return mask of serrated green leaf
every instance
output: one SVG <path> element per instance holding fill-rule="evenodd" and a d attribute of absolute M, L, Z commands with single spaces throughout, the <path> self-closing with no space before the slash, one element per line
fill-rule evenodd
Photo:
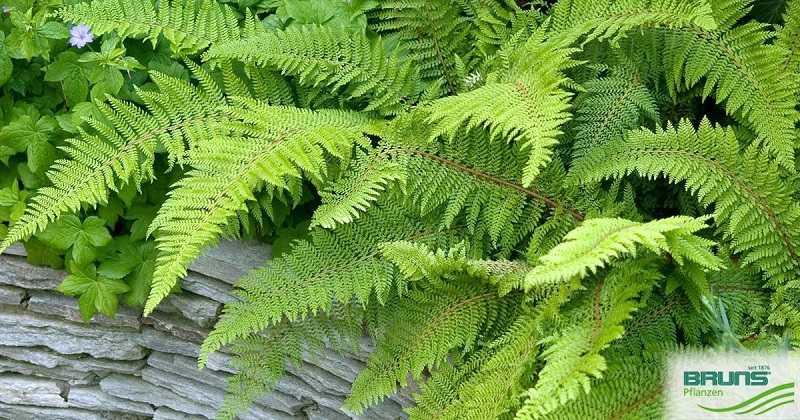
<path fill-rule="evenodd" d="M 50 21 L 41 26 L 36 29 L 37 34 L 45 38 L 54 39 L 65 39 L 70 37 L 69 31 L 64 24 L 54 21 Z"/>
<path fill-rule="evenodd" d="M 32 265 L 43 266 L 49 266 L 55 269 L 60 269 L 64 267 L 63 253 L 46 244 L 34 236 L 23 243 L 27 254 L 27 262 Z"/>

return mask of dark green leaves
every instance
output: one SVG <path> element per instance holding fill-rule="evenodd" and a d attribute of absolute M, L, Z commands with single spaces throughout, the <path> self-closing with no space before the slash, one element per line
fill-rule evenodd
<path fill-rule="evenodd" d="M 97 258 L 97 248 L 108 244 L 112 239 L 105 225 L 105 221 L 95 216 L 88 217 L 82 222 L 77 216 L 69 215 L 61 218 L 54 224 L 39 235 L 41 239 L 59 249 L 71 251 L 72 258 L 79 264 L 88 264 Z"/>
<path fill-rule="evenodd" d="M 73 262 L 70 266 L 71 274 L 56 288 L 61 292 L 71 296 L 80 295 L 79 304 L 81 314 L 84 322 L 88 322 L 94 314 L 98 311 L 107 316 L 113 318 L 118 305 L 118 299 L 116 295 L 128 291 L 129 287 L 121 281 L 99 276 L 95 266 L 91 264 L 84 266 Z"/>
<path fill-rule="evenodd" d="M 37 113 L 33 115 L 23 115 L 15 121 L 0 129 L 0 146 L 6 146 L 16 152 L 27 152 L 28 166 L 31 172 L 41 174 L 46 171 L 56 158 L 56 149 L 51 143 L 54 133 L 58 126 L 54 118 L 45 116 L 36 119 Z"/>

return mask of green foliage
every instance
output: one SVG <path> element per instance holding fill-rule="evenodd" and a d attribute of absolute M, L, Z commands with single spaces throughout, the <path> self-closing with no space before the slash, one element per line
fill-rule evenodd
<path fill-rule="evenodd" d="M 800 232 L 795 149 L 798 143 L 800 3 L 792 0 L 774 14 L 753 9 L 748 0 L 562 0 L 554 2 L 407 0 L 332 2 L 91 0 L 58 7 L 27 0 L 13 0 L 11 12 L 0 16 L 0 232 L 3 248 L 24 240 L 29 261 L 69 270 L 59 290 L 77 296 L 85 320 L 99 312 L 111 317 L 118 304 L 144 305 L 147 314 L 176 287 L 191 261 L 223 237 L 263 237 L 277 257 L 240 280 L 219 321 L 202 346 L 201 368 L 214 350 L 230 350 L 237 370 L 218 417 L 235 418 L 261 393 L 272 389 L 290 364 L 301 366 L 304 352 L 356 351 L 365 330 L 377 344 L 345 405 L 358 414 L 413 381 L 419 383 L 412 418 L 656 418 L 663 415 L 663 363 L 667 353 L 687 347 L 765 348 L 781 335 L 800 345 L 800 268 L 796 254 Z M 69 28 L 60 21 L 87 24 L 97 37 L 92 52 L 68 46 Z"/>

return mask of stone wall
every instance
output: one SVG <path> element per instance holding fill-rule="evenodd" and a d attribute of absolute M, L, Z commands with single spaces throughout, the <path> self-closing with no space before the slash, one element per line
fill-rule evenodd
<path fill-rule="evenodd" d="M 62 271 L 27 265 L 22 247 L 15 247 L 0 258 L 0 418 L 7 419 L 196 419 L 213 418 L 225 394 L 226 379 L 233 372 L 224 353 L 214 353 L 203 371 L 198 371 L 196 360 L 200 344 L 218 317 L 222 304 L 235 298 L 229 293 L 234 281 L 252 268 L 269 258 L 269 248 L 254 244 L 225 243 L 210 251 L 190 267 L 192 271 L 182 283 L 183 292 L 168 297 L 151 316 L 142 317 L 139 309 L 121 306 L 113 320 L 98 313 L 87 326 L 81 320 L 76 300 L 54 290 L 66 274 Z M 356 375 L 364 367 L 363 356 L 340 356 L 331 350 L 322 357 L 308 357 L 303 367 L 292 367 L 273 392 L 261 397 L 243 418 L 262 419 L 345 419 L 349 418 L 392 419 L 405 417 L 401 407 L 411 403 L 403 396 L 392 397 L 359 417 L 345 412 L 340 407 Z"/>

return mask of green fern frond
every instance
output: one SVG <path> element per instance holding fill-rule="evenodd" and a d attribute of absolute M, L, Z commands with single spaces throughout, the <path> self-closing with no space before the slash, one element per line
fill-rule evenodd
<path fill-rule="evenodd" d="M 665 48 L 659 49 L 664 73 L 670 90 L 675 92 L 701 85 L 703 98 L 712 97 L 717 104 L 722 104 L 731 116 L 754 130 L 767 152 L 775 157 L 782 168 L 794 171 L 795 124 L 798 119 L 794 94 L 797 83 L 795 77 L 787 77 L 784 65 L 789 54 L 781 45 L 770 42 L 774 35 L 759 23 L 746 23 L 723 33 L 694 27 L 679 29 L 663 29 L 658 32 L 654 41 Z"/>
<path fill-rule="evenodd" d="M 499 320 L 513 318 L 519 306 L 521 296 L 513 294 L 500 298 L 496 290 L 471 282 L 462 281 L 451 283 L 418 283 L 391 311 L 392 317 L 386 334 L 368 360 L 366 369 L 361 372 L 352 385 L 351 393 L 343 407 L 359 414 L 366 406 L 376 403 L 396 391 L 397 385 L 406 386 L 409 373 L 413 379 L 420 379 L 423 370 L 445 362 L 446 355 L 452 350 L 461 349 L 466 352 L 473 348 L 482 335 L 482 331 Z"/>
<path fill-rule="evenodd" d="M 677 263 L 682 263 L 684 258 L 711 270 L 722 268 L 719 259 L 708 250 L 714 243 L 693 234 L 707 227 L 705 218 L 693 218 L 686 216 L 674 216 L 674 217 L 643 223 L 622 219 L 591 219 L 584 221 L 582 225 L 565 236 L 562 243 L 553 248 L 548 254 L 539 258 L 540 263 L 527 274 L 525 281 L 526 290 L 566 281 L 574 277 L 584 277 L 613 260 L 625 254 L 636 256 L 638 244 L 657 254 L 670 253 Z"/>
<path fill-rule="evenodd" d="M 270 261 L 270 265 L 255 271 L 238 282 L 235 293 L 244 300 L 226 305 L 221 319 L 203 344 L 200 362 L 202 367 L 208 355 L 222 346 L 254 331 L 260 331 L 284 319 L 295 320 L 319 312 L 327 312 L 335 302 L 346 303 L 355 299 L 362 305 L 369 304 L 373 293 L 379 303 L 385 303 L 393 287 L 402 292 L 406 288 L 405 281 L 396 271 L 391 263 L 380 258 L 380 243 L 395 240 L 411 241 L 446 247 L 452 242 L 460 242 L 453 236 L 458 232 L 440 232 L 420 224 L 406 212 L 397 208 L 376 206 L 354 223 L 343 226 L 332 232 L 322 229 L 312 230 L 311 241 L 302 241 L 296 244 L 291 255 Z"/>
<path fill-rule="evenodd" d="M 769 284 L 774 287 L 796 281 L 798 262 L 795 250 L 800 234 L 797 223 L 800 218 L 800 206 L 792 201 L 788 183 L 779 177 L 777 165 L 752 145 L 741 155 L 739 145 L 733 130 L 720 127 L 714 127 L 705 119 L 696 132 L 687 120 L 677 127 L 654 133 L 644 130 L 629 133 L 625 141 L 613 142 L 592 152 L 574 166 L 570 176 L 581 182 L 595 182 L 610 177 L 621 177 L 634 172 L 651 179 L 663 174 L 673 183 L 685 182 L 687 190 L 696 195 L 703 206 L 715 204 L 713 216 L 725 239 L 729 241 L 733 252 L 744 254 L 741 262 L 745 265 L 756 263 L 770 280 Z"/>
<path fill-rule="evenodd" d="M 526 392 L 526 402 L 517 414 L 517 418 L 546 418 L 556 408 L 576 399 L 581 394 L 587 394 L 591 387 L 591 378 L 600 378 L 607 367 L 606 360 L 600 353 L 613 341 L 623 336 L 624 332 L 623 324 L 643 305 L 639 297 L 649 291 L 663 275 L 653 267 L 652 257 L 648 263 L 647 259 L 627 261 L 614 267 L 583 299 L 577 297 L 582 303 L 578 308 L 565 314 L 566 327 L 540 341 L 548 347 L 542 353 L 546 365 L 539 371 L 537 385 Z"/>
<path fill-rule="evenodd" d="M 107 202 L 110 191 L 116 191 L 128 182 L 137 185 L 153 178 L 153 166 L 156 148 L 161 145 L 168 151 L 170 162 L 183 163 L 185 152 L 202 138 L 210 137 L 214 131 L 212 123 L 227 117 L 216 109 L 225 102 L 220 95 L 221 88 L 212 84 L 197 88 L 185 81 L 154 72 L 151 76 L 159 91 L 137 91 L 149 112 L 129 103 L 111 98 L 108 104 L 97 104 L 103 119 L 89 118 L 90 131 L 81 131 L 79 138 L 69 140 L 65 150 L 68 158 L 57 161 L 46 174 L 54 186 L 43 187 L 29 204 L 23 217 L 11 227 L 0 250 L 4 250 L 11 244 L 44 229 L 48 223 L 66 213 L 77 211 L 85 204 L 93 206 Z M 194 66 L 195 74 L 202 80 L 207 80 L 202 70 Z"/>
<path fill-rule="evenodd" d="M 59 17 L 68 22 L 88 24 L 94 34 L 99 35 L 115 31 L 122 37 L 144 37 L 155 45 L 161 35 L 168 41 L 173 52 L 180 55 L 189 55 L 203 50 L 210 45 L 239 39 L 243 33 L 240 29 L 236 11 L 229 5 L 212 0 L 179 0 L 165 1 L 139 0 L 94 0 L 90 2 L 71 4 L 59 10 Z"/>
<path fill-rule="evenodd" d="M 421 78 L 425 82 L 444 85 L 444 89 L 453 95 L 458 85 L 458 73 L 455 67 L 456 58 L 460 57 L 465 62 L 471 47 L 467 22 L 457 2 L 446 0 L 391 0 L 381 2 L 379 9 L 374 12 L 375 23 L 371 27 L 381 35 L 398 39 L 402 47 L 407 50 L 419 72 Z"/>
<path fill-rule="evenodd" d="M 654 1 L 634 0 L 605 0 L 588 2 L 579 0 L 560 0 L 552 9 L 548 26 L 549 32 L 564 37 L 576 39 L 582 35 L 586 36 L 584 42 L 596 39 L 616 38 L 622 36 L 630 29 L 647 26 L 694 26 L 708 30 L 715 29 L 717 25 L 712 14 L 712 9 L 707 1 L 685 0 L 658 0 Z"/>
<path fill-rule="evenodd" d="M 621 68 L 608 76 L 592 79 L 582 85 L 585 91 L 578 95 L 575 101 L 575 113 L 573 135 L 573 158 L 579 158 L 592 149 L 614 139 L 621 139 L 626 131 L 640 127 L 644 121 L 658 124 L 660 119 L 655 98 L 646 85 L 646 80 Z"/>
<path fill-rule="evenodd" d="M 262 67 L 279 70 L 282 74 L 296 76 L 299 83 L 317 90 L 340 92 L 341 97 L 367 111 L 376 111 L 386 115 L 393 115 L 404 111 L 419 93 L 418 76 L 410 61 L 402 61 L 399 50 L 387 51 L 381 39 L 372 40 L 364 34 L 318 26 L 290 27 L 283 31 L 273 31 L 254 37 L 211 47 L 204 55 L 204 59 L 216 62 L 227 60 L 236 60 Z"/>
<path fill-rule="evenodd" d="M 433 125 L 430 140 L 443 136 L 452 141 L 462 128 L 487 127 L 493 141 L 515 141 L 520 143 L 523 150 L 528 151 L 529 157 L 522 176 L 522 186 L 530 186 L 540 171 L 551 159 L 553 146 L 558 143 L 557 137 L 562 134 L 560 126 L 570 118 L 568 102 L 572 95 L 561 88 L 566 79 L 562 71 L 576 63 L 568 57 L 574 50 L 536 41 L 533 37 L 524 50 L 525 62 L 504 76 L 500 76 L 478 89 L 462 94 L 437 100 L 432 103 L 427 121 Z"/>
<path fill-rule="evenodd" d="M 229 349 L 232 354 L 230 361 L 231 367 L 238 371 L 228 381 L 228 392 L 217 414 L 217 419 L 234 419 L 247 412 L 248 407 L 262 394 L 273 389 L 285 372 L 288 365 L 303 367 L 303 352 L 309 352 L 313 355 L 321 354 L 327 345 L 341 351 L 357 351 L 362 334 L 363 310 L 356 306 L 338 306 L 326 314 L 319 314 L 291 322 L 284 320 L 260 334 L 253 334 L 234 343 Z"/>
<path fill-rule="evenodd" d="M 795 96 L 795 102 L 800 102 L 800 82 L 796 80 L 800 73 L 800 1 L 794 0 L 790 0 L 787 5 L 784 14 L 784 26 L 778 30 L 777 35 L 776 44 L 780 46 L 786 54 L 782 66 L 783 73 L 794 74 Z"/>
<path fill-rule="evenodd" d="M 197 146 L 191 157 L 193 168 L 177 185 L 151 224 L 149 232 L 157 231 L 157 247 L 159 255 L 153 277 L 153 286 L 144 313 L 150 313 L 185 273 L 188 266 L 206 247 L 215 243 L 229 219 L 239 211 L 246 210 L 246 201 L 255 200 L 254 192 L 264 187 L 282 190 L 288 187 L 287 179 L 307 177 L 320 182 L 326 176 L 328 164 L 325 153 L 339 159 L 348 160 L 355 146 L 366 147 L 364 132 L 369 132 L 372 120 L 361 114 L 335 110 L 314 111 L 267 105 L 252 100 L 234 99 L 235 106 L 226 107 L 225 111 L 233 120 L 220 124 L 220 130 L 229 130 L 229 135 L 216 137 Z"/>

